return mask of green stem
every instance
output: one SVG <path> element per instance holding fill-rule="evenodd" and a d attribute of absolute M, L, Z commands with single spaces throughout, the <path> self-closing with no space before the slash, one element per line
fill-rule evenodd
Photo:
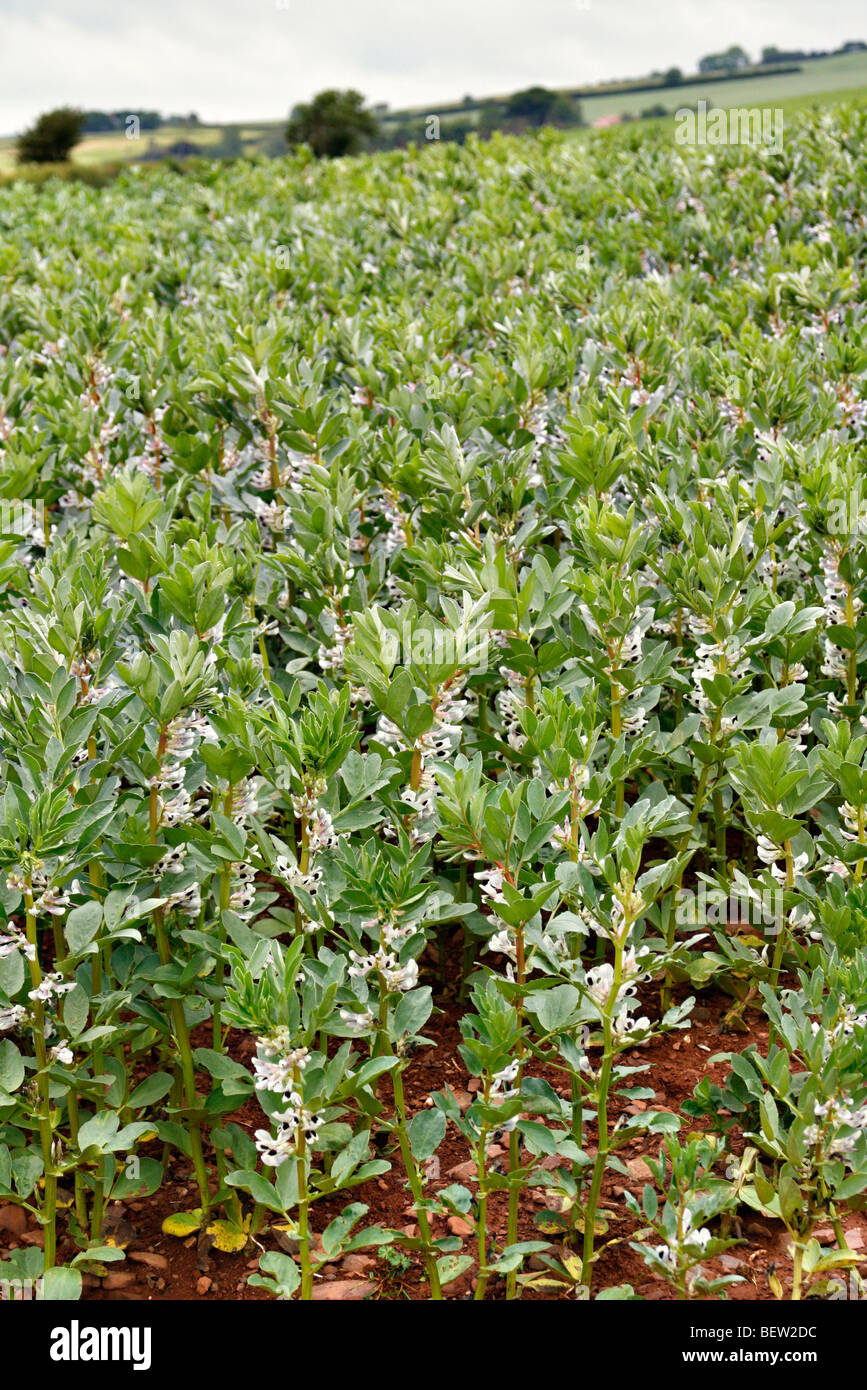
<path fill-rule="evenodd" d="M 608 1122 L 608 1097 L 614 1061 L 614 1037 L 613 1020 L 622 978 L 623 942 L 629 934 L 625 932 L 615 940 L 614 972 L 610 992 L 603 1011 L 603 1059 L 599 1077 L 597 1100 L 597 1149 L 590 1189 L 584 1213 L 584 1235 L 582 1257 L 582 1283 L 589 1289 L 592 1281 L 597 1211 L 610 1145 Z"/>
<path fill-rule="evenodd" d="M 622 694 L 619 684 L 612 682 L 611 689 L 611 730 L 612 738 L 615 742 L 620 738 L 622 730 L 621 712 Z M 623 817 L 625 792 L 624 783 L 621 778 L 616 785 L 616 794 L 615 813 L 618 820 Z"/>
<path fill-rule="evenodd" d="M 228 910 L 231 893 L 231 864 L 224 861 L 220 873 L 219 898 L 219 909 L 217 919 L 217 934 L 219 945 L 219 957 L 216 968 L 216 981 L 222 991 L 225 984 L 225 963 L 223 959 L 223 953 L 227 937 L 223 917 L 224 912 Z M 219 996 L 214 1005 L 212 1024 L 213 1050 L 218 1051 L 222 1049 L 221 999 Z M 223 803 L 223 813 L 227 818 L 231 817 L 233 798 L 233 787 L 230 781 Z"/>
<path fill-rule="evenodd" d="M 34 1002 L 34 1027 L 33 1032 L 37 1063 L 38 1121 L 44 1173 L 44 1195 L 42 1209 L 42 1221 L 44 1233 L 44 1270 L 54 1267 L 56 1257 L 56 1212 L 57 1176 L 54 1170 L 53 1142 L 47 1050 L 45 1040 L 45 1012 L 43 1003 L 38 998 Z M 31 947 L 29 969 L 33 989 L 37 990 L 43 980 L 38 958 L 36 920 L 33 911 L 32 887 L 28 878 L 25 894 L 26 920 L 26 938 Z"/>
<path fill-rule="evenodd" d="M 521 1184 L 518 1172 L 520 1165 L 519 1134 L 516 1128 L 511 1130 L 509 1138 L 509 1192 L 507 1234 L 507 1244 L 511 1246 L 517 1242 Z M 515 999 L 518 1038 L 517 1049 L 519 1066 L 515 1086 L 520 1095 L 522 1084 L 524 1060 L 523 1022 L 523 988 L 526 976 L 525 948 L 523 923 L 516 928 L 516 981 L 519 989 Z M 513 1270 L 506 1275 L 506 1299 L 511 1300 L 517 1297 L 517 1270 Z"/>
<path fill-rule="evenodd" d="M 488 1268 L 487 1205 L 488 1199 L 486 1157 L 488 1126 L 487 1120 L 482 1122 L 476 1152 L 476 1162 L 478 1185 L 478 1204 L 476 1221 L 477 1247 L 479 1273 L 473 1301 L 483 1301 L 490 1274 Z M 490 1077 L 486 1074 L 484 1086 L 484 1103 L 489 1105 L 490 1091 Z"/>
<path fill-rule="evenodd" d="M 803 1246 L 800 1241 L 795 1241 L 794 1245 L 793 1266 L 793 1275 L 791 1301 L 801 1301 L 801 1290 L 803 1255 L 804 1251 Z"/>
<path fill-rule="evenodd" d="M 309 1208 L 310 1202 L 306 1176 L 306 1142 L 303 1129 L 299 1128 L 297 1155 L 298 1215 L 299 1249 L 301 1268 L 301 1287 L 300 1296 L 302 1301 L 312 1300 L 313 1276 L 310 1253 Z"/>
<path fill-rule="evenodd" d="M 395 1124 L 407 1179 L 414 1198 L 417 1222 L 424 1249 L 424 1258 L 431 1289 L 431 1299 L 435 1301 L 443 1300 L 427 1213 L 423 1210 L 424 1192 L 420 1174 L 409 1143 L 406 1124 L 405 1098 L 401 1070 L 399 1065 L 390 1073 L 393 1086 L 396 1119 Z"/>
<path fill-rule="evenodd" d="M 179 1055 L 186 1107 L 190 1111 L 197 1110 L 198 1104 L 195 1081 L 195 1071 L 189 1032 L 182 999 L 171 999 L 169 1003 L 169 1012 L 173 1034 Z M 187 1117 L 193 1164 L 203 1212 L 208 1212 L 211 1202 L 207 1171 L 204 1159 L 200 1120 L 190 1113 Z M 165 966 L 171 964 L 172 957 L 163 908 L 154 908 L 152 915 L 160 963 Z M 150 790 L 149 809 L 149 830 L 152 843 L 157 843 L 158 834 L 159 810 L 157 786 L 153 785 Z M 168 730 L 161 726 L 156 757 L 160 768 L 166 751 Z"/>
<path fill-rule="evenodd" d="M 778 924 L 779 928 L 775 944 L 772 962 L 771 983 L 774 993 L 778 993 L 779 981 L 787 932 L 784 920 Z M 789 889 L 793 887 L 794 877 L 793 861 L 790 841 L 786 841 L 784 846 L 786 858 L 786 885 Z M 769 1048 L 776 1042 L 776 1032 L 773 1021 L 769 1021 Z"/>

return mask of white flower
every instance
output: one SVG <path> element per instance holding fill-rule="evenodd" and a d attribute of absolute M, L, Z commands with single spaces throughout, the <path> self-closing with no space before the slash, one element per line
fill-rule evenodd
<path fill-rule="evenodd" d="M 760 860 L 767 865 L 771 865 L 785 857 L 784 851 L 767 837 L 760 834 L 757 841 L 757 853 Z"/>
<path fill-rule="evenodd" d="M 792 862 L 792 870 L 794 876 L 800 873 L 807 867 L 809 861 L 809 854 L 805 852 L 795 857 Z M 779 883 L 784 884 L 786 880 L 786 870 L 780 865 L 775 863 L 770 865 L 771 873 Z"/>
<path fill-rule="evenodd" d="M 54 998 L 70 991 L 75 987 L 75 982 L 63 982 L 60 974 L 55 972 L 46 974 L 36 988 L 28 992 L 28 997 L 35 1002 L 48 1003 Z"/>
<path fill-rule="evenodd" d="M 480 887 L 483 900 L 490 904 L 503 904 L 507 901 L 502 892 L 504 879 L 503 871 L 497 868 L 493 868 L 480 871 L 475 875 L 475 881 Z"/>
<path fill-rule="evenodd" d="M 614 980 L 614 967 L 609 963 L 604 963 L 591 969 L 586 972 L 586 982 L 589 995 L 600 1007 L 604 1008 L 612 991 Z"/>
<path fill-rule="evenodd" d="M 43 912 L 53 916 L 63 916 L 70 904 L 70 898 L 65 892 L 53 887 L 47 887 L 40 896 L 34 900 L 34 909 L 36 913 Z"/>
<path fill-rule="evenodd" d="M 36 956 L 35 946 L 30 943 L 23 932 L 10 920 L 7 924 L 10 930 L 9 934 L 0 936 L 0 959 L 7 957 L 20 949 L 28 960 L 35 960 Z"/>
<path fill-rule="evenodd" d="M 353 1013 L 345 1009 L 340 1009 L 340 1020 L 357 1035 L 365 1034 L 370 1032 L 376 1027 L 376 1018 L 370 1009 L 360 1013 Z"/>
<path fill-rule="evenodd" d="M 508 929 L 503 929 L 490 937 L 487 944 L 490 951 L 506 955 L 513 961 L 517 961 L 517 950 L 515 941 Z"/>
<path fill-rule="evenodd" d="M 632 1018 L 624 1012 L 618 1015 L 613 1022 L 613 1032 L 621 1041 L 635 1034 L 650 1033 L 651 1025 L 649 1018 L 645 1016 L 637 1018 Z"/>
<path fill-rule="evenodd" d="M 633 737 L 642 732 L 648 721 L 645 707 L 639 704 L 633 708 L 629 708 L 624 715 L 622 723 L 622 730 L 625 735 Z"/>
<path fill-rule="evenodd" d="M 260 1129 L 256 1131 L 254 1136 L 256 1147 L 264 1165 L 271 1167 L 278 1167 L 290 1157 L 295 1151 L 294 1135 L 286 1126 L 282 1126 L 275 1137 L 268 1130 Z"/>
<path fill-rule="evenodd" d="M 693 1217 L 691 1212 L 687 1207 L 683 1213 L 681 1230 L 684 1245 L 697 1245 L 704 1251 L 712 1238 L 712 1234 L 708 1228 L 692 1229 Z"/>
<path fill-rule="evenodd" d="M 380 974 L 388 990 L 407 991 L 415 987 L 418 979 L 418 963 L 414 960 L 410 960 L 404 965 L 400 965 L 396 955 L 381 948 L 375 954 L 363 956 L 351 949 L 349 953 L 352 963 L 349 968 L 348 973 L 351 978 L 365 979 L 374 971 Z"/>

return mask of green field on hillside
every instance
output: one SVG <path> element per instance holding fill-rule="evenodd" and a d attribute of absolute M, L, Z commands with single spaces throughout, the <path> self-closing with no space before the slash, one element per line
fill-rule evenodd
<path fill-rule="evenodd" d="M 637 116 L 652 106 L 664 106 L 671 114 L 704 98 L 712 107 L 781 105 L 788 114 L 817 102 L 858 101 L 867 98 L 867 53 L 853 53 L 802 63 L 800 72 L 749 78 L 735 78 L 725 82 L 690 82 L 680 86 L 632 92 L 600 88 L 600 95 L 581 98 L 582 113 L 588 124 L 601 117 L 613 115 Z M 181 126 L 173 125 L 142 133 L 138 139 L 128 139 L 123 131 L 87 135 L 73 153 L 73 163 L 91 167 L 111 163 L 140 161 L 150 150 L 163 149 L 182 141 L 197 145 L 206 153 L 219 146 L 231 126 L 214 124 Z M 245 155 L 267 152 L 285 123 L 283 119 L 238 125 Z M 15 139 L 0 137 L 0 175 L 15 168 Z M 443 107 L 443 129 L 446 134 L 451 118 L 474 124 L 479 112 Z M 384 128 L 399 120 L 438 110 L 435 102 L 412 111 L 389 111 L 383 121 Z"/>
<path fill-rule="evenodd" d="M 73 152 L 73 163 L 90 166 L 119 162 L 135 162 L 142 159 L 151 148 L 165 149 L 181 141 L 194 144 L 207 153 L 221 142 L 231 126 L 219 125 L 165 125 L 153 131 L 143 131 L 138 139 L 128 139 L 123 131 L 86 135 Z M 283 128 L 284 121 L 247 124 L 237 127 L 246 153 L 250 154 L 262 152 L 263 142 Z M 6 172 L 15 166 L 15 139 L 8 137 L 0 141 L 0 172 Z"/>
<path fill-rule="evenodd" d="M 782 105 L 794 99 L 838 98 L 842 92 L 854 92 L 867 88 L 867 53 L 856 53 L 803 63 L 800 73 L 769 74 L 758 78 L 734 78 L 728 83 L 688 83 L 680 87 L 632 93 L 606 93 L 596 97 L 581 98 L 582 111 L 587 122 L 611 114 L 636 114 L 658 103 L 673 111 L 705 98 L 709 105 L 721 107 L 768 105 Z"/>

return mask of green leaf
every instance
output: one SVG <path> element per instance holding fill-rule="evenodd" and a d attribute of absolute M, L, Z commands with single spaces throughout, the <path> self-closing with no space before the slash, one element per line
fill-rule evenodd
<path fill-rule="evenodd" d="M 443 1289 L 458 1278 L 474 1264 L 473 1256 L 464 1254 L 458 1255 L 447 1255 L 440 1258 L 435 1262 L 440 1283 Z"/>
<path fill-rule="evenodd" d="M 64 931 L 72 956 L 80 955 L 96 935 L 102 922 L 102 906 L 97 901 L 90 901 L 70 911 L 66 920 Z"/>
<path fill-rule="evenodd" d="M 419 1111 L 408 1124 L 407 1132 L 412 1152 L 418 1162 L 424 1162 L 434 1154 L 445 1136 L 446 1128 L 446 1115 L 436 1107 Z"/>
<path fill-rule="evenodd" d="M 82 1275 L 80 1270 L 64 1266 L 55 1266 L 46 1271 L 41 1277 L 40 1288 L 37 1298 L 42 1301 L 56 1301 L 72 1302 L 80 1300 L 82 1288 Z"/>

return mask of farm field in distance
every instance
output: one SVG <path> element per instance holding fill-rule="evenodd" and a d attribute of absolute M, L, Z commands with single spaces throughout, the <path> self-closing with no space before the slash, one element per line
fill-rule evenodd
<path fill-rule="evenodd" d="M 599 94 L 581 97 L 582 114 L 588 124 L 603 116 L 628 114 L 634 116 L 659 103 L 671 113 L 705 98 L 709 106 L 782 106 L 787 115 L 815 103 L 825 105 L 842 101 L 858 101 L 867 98 L 867 53 L 850 53 L 800 63 L 800 73 L 766 73 L 757 78 L 710 82 L 686 82 L 680 87 L 649 89 L 639 92 L 599 89 Z M 153 131 L 143 131 L 138 139 L 128 139 L 123 131 L 86 135 L 70 154 L 73 163 L 91 166 L 107 163 L 140 161 L 148 149 L 164 149 L 180 141 L 196 144 L 205 155 L 222 140 L 227 129 L 238 129 L 245 155 L 271 150 L 285 127 L 285 120 L 242 123 L 231 126 L 204 123 L 195 125 L 164 125 Z M 14 137 L 0 137 L 0 175 L 12 172 L 16 166 Z M 384 131 L 401 118 L 437 112 L 436 104 L 411 111 L 387 111 L 381 118 Z M 443 108 L 444 132 L 455 115 L 472 123 L 474 116 L 446 103 Z"/>
<path fill-rule="evenodd" d="M 0 189 L 0 1280 L 54 1300 L 537 1301 L 829 1300 L 861 1297 L 867 1268 L 867 524 L 863 481 L 867 404 L 867 111 L 848 101 L 787 118 L 782 146 L 680 146 L 665 123 L 456 143 L 325 162 L 302 150 L 276 160 L 123 171 L 103 189 L 58 181 Z"/>

